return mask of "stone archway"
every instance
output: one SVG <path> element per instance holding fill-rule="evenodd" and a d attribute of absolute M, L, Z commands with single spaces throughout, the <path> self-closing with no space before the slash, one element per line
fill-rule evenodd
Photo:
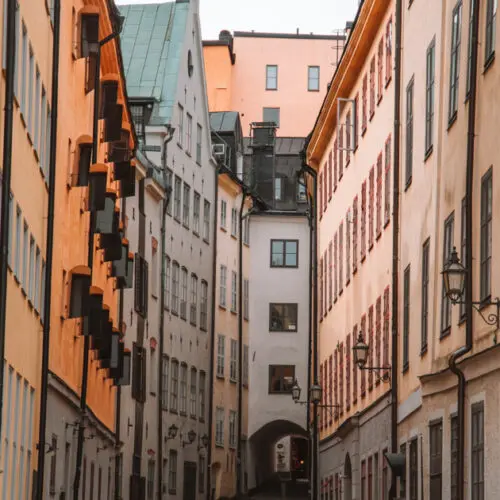
<path fill-rule="evenodd" d="M 343 491 L 344 493 L 343 500 L 352 500 L 352 470 L 350 457 L 348 452 L 345 458 L 343 476 Z"/>

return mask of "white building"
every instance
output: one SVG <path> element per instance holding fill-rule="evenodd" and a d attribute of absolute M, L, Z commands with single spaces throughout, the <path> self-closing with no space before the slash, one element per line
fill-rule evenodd
<path fill-rule="evenodd" d="M 128 329 L 136 328 L 136 335 L 127 335 L 128 340 L 135 337 L 137 354 L 133 354 L 131 387 L 121 391 L 121 438 L 124 444 L 123 474 L 124 498 L 157 498 L 159 488 L 171 498 L 204 498 L 207 476 L 206 451 L 202 437 L 210 435 L 208 427 L 209 378 L 211 358 L 211 303 L 214 259 L 213 228 L 216 170 L 211 156 L 210 135 L 198 14 L 198 2 L 177 1 L 163 4 L 131 5 L 120 7 L 125 19 L 121 40 L 129 99 L 143 153 L 154 166 L 145 169 L 146 177 L 157 176 L 143 181 L 145 189 L 142 207 L 140 187 L 133 205 L 127 207 L 129 226 L 139 225 L 144 231 L 129 231 L 129 237 L 136 240 L 130 244 L 145 262 L 145 285 L 142 290 L 126 293 L 124 318 Z M 161 242 L 162 205 L 160 184 L 164 181 L 172 190 L 166 214 L 166 238 Z M 161 275 L 163 258 L 165 267 L 164 303 L 161 304 Z M 162 350 L 160 316 L 164 313 Z"/>

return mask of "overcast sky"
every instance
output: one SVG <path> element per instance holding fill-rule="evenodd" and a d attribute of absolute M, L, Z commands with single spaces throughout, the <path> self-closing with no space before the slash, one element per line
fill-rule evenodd
<path fill-rule="evenodd" d="M 295 32 L 298 27 L 301 33 L 331 34 L 335 29 L 344 29 L 346 21 L 353 21 L 359 0 L 200 0 L 200 13 L 203 39 L 217 39 L 219 33 L 223 28 L 232 31 L 248 31 Z M 161 3 L 161 0 L 116 0 L 116 4 L 145 3 Z"/>

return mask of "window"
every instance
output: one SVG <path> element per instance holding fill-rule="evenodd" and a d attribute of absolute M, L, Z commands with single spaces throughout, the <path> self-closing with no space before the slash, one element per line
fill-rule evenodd
<path fill-rule="evenodd" d="M 333 281 L 333 243 L 334 242 L 330 241 L 328 247 L 328 288 L 327 303 L 327 307 L 330 307 L 332 303 Z"/>
<path fill-rule="evenodd" d="M 273 182 L 274 184 L 274 200 L 279 201 L 283 201 L 284 199 L 284 183 L 285 179 L 282 177 L 278 176 L 276 177 L 275 177 Z"/>
<path fill-rule="evenodd" d="M 383 93 L 383 59 L 384 45 L 384 41 L 383 36 L 379 43 L 378 49 L 377 70 L 377 97 L 379 103 L 382 99 Z"/>
<path fill-rule="evenodd" d="M 186 320 L 187 316 L 187 297 L 188 293 L 187 290 L 188 276 L 188 272 L 186 268 L 182 266 L 181 273 L 181 287 L 180 310 L 180 318 Z"/>
<path fill-rule="evenodd" d="M 450 441 L 450 451 L 451 455 L 450 466 L 451 470 L 450 485 L 451 494 L 450 496 L 450 500 L 458 500 L 458 418 L 455 414 L 451 418 Z"/>
<path fill-rule="evenodd" d="M 172 449 L 169 452 L 169 467 L 168 484 L 168 488 L 169 494 L 174 495 L 176 494 L 177 476 L 177 451 Z"/>
<path fill-rule="evenodd" d="M 468 99 L 471 87 L 471 71 L 473 43 L 472 37 L 473 33 L 474 15 L 474 1 L 469 1 L 469 22 L 468 45 L 468 61 L 467 70 L 466 93 L 466 99 Z M 489 62 L 486 60 L 485 58 L 485 62 Z"/>
<path fill-rule="evenodd" d="M 366 256 L 366 214 L 367 208 L 366 206 L 367 202 L 366 197 L 367 199 L 366 192 L 366 181 L 362 182 L 361 195 L 361 261 L 363 262 Z"/>
<path fill-rule="evenodd" d="M 338 294 L 338 235 L 339 234 L 335 233 L 334 238 L 333 248 L 334 258 L 333 281 L 333 288 L 334 302 L 336 302 Z"/>
<path fill-rule="evenodd" d="M 153 500 L 154 495 L 155 483 L 154 478 L 155 480 L 155 461 L 151 459 L 148 460 L 147 477 L 147 499 L 149 500 Z"/>
<path fill-rule="evenodd" d="M 298 240 L 271 240 L 271 267 L 298 267 Z"/>
<path fill-rule="evenodd" d="M 496 32 L 496 20 L 497 0 L 487 0 L 486 15 L 486 32 L 485 55 L 485 65 L 489 63 L 495 52 Z"/>
<path fill-rule="evenodd" d="M 422 273 L 421 296 L 421 354 L 425 353 L 427 349 L 428 338 L 429 308 L 429 269 L 430 247 L 430 239 L 427 239 L 423 245 L 422 254 Z"/>
<path fill-rule="evenodd" d="M 430 455 L 429 465 L 430 485 L 430 497 L 434 500 L 442 500 L 442 420 L 431 422 L 429 429 L 429 435 L 430 443 L 429 447 Z"/>
<path fill-rule="evenodd" d="M 233 339 L 231 339 L 230 344 L 230 380 L 233 381 L 237 381 L 238 378 L 237 373 L 237 366 L 238 348 L 238 344 L 237 340 Z"/>
<path fill-rule="evenodd" d="M 435 75 L 435 39 L 433 39 L 427 50 L 426 61 L 426 114 L 425 137 L 425 154 L 429 154 L 430 151 L 433 145 L 434 111 L 434 97 Z"/>
<path fill-rule="evenodd" d="M 198 474 L 198 492 L 200 493 L 204 493 L 205 491 L 205 458 L 203 455 L 199 455 Z"/>
<path fill-rule="evenodd" d="M 236 417 L 237 413 L 235 411 L 231 410 L 229 412 L 229 447 L 235 449 L 237 440 L 236 431 L 237 426 Z"/>
<path fill-rule="evenodd" d="M 216 373 L 217 377 L 224 377 L 225 365 L 225 336 L 220 334 L 219 333 L 217 340 L 217 364 Z"/>
<path fill-rule="evenodd" d="M 52 434 L 51 442 L 51 446 L 53 453 L 51 454 L 49 478 L 49 493 L 53 496 L 56 492 L 56 471 L 57 449 L 57 436 L 54 434 Z"/>
<path fill-rule="evenodd" d="M 210 239 L 210 202 L 206 200 L 204 200 L 204 210 L 203 231 L 203 239 L 208 243 Z"/>
<path fill-rule="evenodd" d="M 405 462 L 403 474 L 400 477 L 400 498 L 402 498 L 406 499 L 406 494 L 407 472 L 407 468 L 406 466 L 407 462 L 406 447 L 406 443 L 404 443 L 400 445 L 400 454 L 404 456 L 405 458 Z"/>
<path fill-rule="evenodd" d="M 384 323 L 383 328 L 383 345 L 384 343 L 383 352 L 383 363 L 386 367 L 389 363 L 389 343 L 390 313 L 390 306 L 389 302 L 390 298 L 390 290 L 388 286 L 384 291 L 383 306 L 383 319 Z"/>
<path fill-rule="evenodd" d="M 179 410 L 180 414 L 187 414 L 187 366 L 185 363 L 181 363 L 180 370 L 180 391 L 179 406 Z"/>
<path fill-rule="evenodd" d="M 375 56 L 373 56 L 371 60 L 370 67 L 370 120 L 371 120 L 374 114 L 375 110 Z"/>
<path fill-rule="evenodd" d="M 238 211 L 236 208 L 232 208 L 231 213 L 231 235 L 237 237 L 238 235 Z"/>
<path fill-rule="evenodd" d="M 30 44 L 29 49 L 29 61 L 28 92 L 28 103 L 27 122 L 28 134 L 32 135 L 32 123 L 33 101 L 33 97 L 34 91 L 33 87 L 35 80 L 35 66 L 33 49 Z"/>
<path fill-rule="evenodd" d="M 443 249 L 443 270 L 445 267 L 450 257 L 453 248 L 454 218 L 454 212 L 446 220 L 444 226 Z M 443 279 L 442 286 L 442 295 L 441 318 L 441 336 L 447 334 L 451 325 L 451 304 L 450 299 L 446 296 L 446 292 Z"/>
<path fill-rule="evenodd" d="M 180 222 L 181 212 L 181 190 L 182 182 L 180 177 L 176 176 L 175 175 L 174 194 L 174 219 L 178 222 Z"/>
<path fill-rule="evenodd" d="M 207 324 L 208 318 L 207 320 L 208 308 L 208 285 L 206 281 L 202 280 L 201 283 L 200 306 L 200 329 L 206 332 L 207 328 Z"/>
<path fill-rule="evenodd" d="M 219 306 L 225 308 L 226 306 L 226 293 L 227 271 L 227 267 L 221 264 L 220 269 L 220 280 L 219 301 Z"/>
<path fill-rule="evenodd" d="M 162 358 L 162 388 L 161 401 L 163 410 L 168 410 L 168 393 L 169 389 L 168 385 L 169 379 L 168 374 L 169 376 L 169 357 L 163 353 Z"/>
<path fill-rule="evenodd" d="M 29 276 L 28 295 L 28 299 L 33 303 L 34 289 L 34 276 L 35 268 L 34 270 L 35 262 L 35 245 L 33 236 L 30 236 L 29 259 Z"/>
<path fill-rule="evenodd" d="M 192 367 L 190 377 L 190 413 L 191 417 L 196 418 L 197 414 L 197 372 L 196 368 Z"/>
<path fill-rule="evenodd" d="M 385 177 L 384 181 L 385 185 L 384 215 L 384 226 L 388 224 L 390 219 L 391 199 L 390 201 L 391 189 L 391 138 L 389 137 L 385 144 Z"/>
<path fill-rule="evenodd" d="M 184 109 L 182 105 L 178 103 L 178 145 L 182 148 L 183 144 L 184 132 Z"/>
<path fill-rule="evenodd" d="M 196 326 L 197 318 L 197 299 L 198 279 L 196 275 L 192 273 L 191 278 L 191 286 L 190 290 L 191 294 L 190 303 L 190 323 L 194 326 Z"/>
<path fill-rule="evenodd" d="M 387 24 L 386 29 L 386 86 L 390 82 L 392 75 L 392 19 L 390 19 Z"/>
<path fill-rule="evenodd" d="M 367 496 L 366 477 L 366 461 L 362 459 L 361 466 L 361 500 L 367 500 Z"/>
<path fill-rule="evenodd" d="M 281 126 L 280 125 L 280 108 L 272 107 L 274 108 L 268 108 L 264 107 L 263 110 L 263 121 L 266 122 L 274 122 L 277 127 Z"/>
<path fill-rule="evenodd" d="M 200 194 L 195 191 L 194 190 L 193 205 L 193 233 L 197 235 L 199 235 L 200 225 L 200 211 L 201 199 Z"/>
<path fill-rule="evenodd" d="M 367 75 L 365 74 L 363 78 L 362 89 L 362 134 L 363 136 L 366 131 L 367 125 L 367 94 L 368 88 L 367 90 L 368 84 Z"/>
<path fill-rule="evenodd" d="M 234 271 L 232 271 L 231 282 L 231 312 L 237 312 L 237 273 Z"/>
<path fill-rule="evenodd" d="M 377 240 L 381 235 L 382 227 L 382 190 L 383 186 L 382 179 L 383 175 L 382 168 L 382 153 L 380 153 L 377 159 L 376 176 L 376 236 Z"/>
<path fill-rule="evenodd" d="M 243 365 L 242 369 L 243 373 L 243 385 L 248 388 L 249 378 L 249 346 L 244 344 L 243 349 Z"/>
<path fill-rule="evenodd" d="M 370 251 L 373 247 L 374 241 L 374 204 L 375 176 L 374 167 L 371 167 L 369 174 L 369 189 L 368 221 L 368 247 Z"/>
<path fill-rule="evenodd" d="M 134 308 L 137 313 L 144 317 L 147 315 L 148 303 L 148 263 L 136 252 L 135 257 L 134 297 Z"/>
<path fill-rule="evenodd" d="M 290 394 L 295 378 L 295 366 L 291 365 L 269 365 L 269 393 L 275 393 Z"/>
<path fill-rule="evenodd" d="M 26 119 L 26 86 L 27 74 L 26 76 L 28 53 L 28 47 L 27 30 L 25 25 L 23 21 L 22 28 L 22 49 L 21 79 L 21 101 L 20 105 L 22 114 Z"/>
<path fill-rule="evenodd" d="M 220 227 L 224 229 L 226 228 L 227 210 L 227 203 L 225 200 L 221 200 L 220 215 Z"/>
<path fill-rule="evenodd" d="M 467 259 L 466 229 L 466 198 L 464 197 L 461 204 L 461 259 L 463 263 L 466 263 Z M 466 315 L 465 292 L 466 283 L 464 289 L 462 296 L 462 302 L 459 306 L 460 314 L 460 319 L 465 319 Z"/>
<path fill-rule="evenodd" d="M 309 66 L 308 69 L 308 91 L 319 91 L 320 89 L 320 67 L 318 66 Z"/>
<path fill-rule="evenodd" d="M 487 301 L 491 294 L 491 269 L 492 247 L 492 168 L 483 176 L 481 183 L 481 226 L 480 253 L 481 257 L 480 264 L 480 301 Z"/>
<path fill-rule="evenodd" d="M 243 286 L 243 316 L 245 320 L 249 320 L 249 281 L 248 279 L 244 279 Z"/>
<path fill-rule="evenodd" d="M 9 213 L 8 230 L 9 234 L 8 245 L 8 265 L 12 270 L 14 257 L 12 246 L 13 246 L 13 236 L 12 238 L 13 230 L 14 208 L 14 202 L 12 193 L 10 193 L 9 198 Z"/>
<path fill-rule="evenodd" d="M 34 127 L 34 132 L 33 143 L 35 151 L 39 151 L 40 129 L 40 102 L 41 84 L 40 73 L 37 65 L 36 69 L 35 92 L 35 104 Z"/>
<path fill-rule="evenodd" d="M 277 82 L 278 80 L 278 66 L 276 65 L 267 65 L 266 68 L 266 90 L 277 90 L 278 86 Z"/>
<path fill-rule="evenodd" d="M 186 152 L 190 155 L 191 155 L 192 149 L 192 117 L 188 112 L 186 116 L 187 117 L 186 130 Z"/>
<path fill-rule="evenodd" d="M 351 212 L 350 208 L 347 212 L 346 217 L 346 256 L 345 254 L 346 260 L 346 286 L 349 284 L 351 275 L 351 265 L 350 267 L 351 259 L 351 219 Z"/>
<path fill-rule="evenodd" d="M 203 132 L 201 124 L 197 124 L 197 134 L 196 153 L 196 162 L 201 165 L 202 141 L 202 134 Z"/>
<path fill-rule="evenodd" d="M 410 492 L 409 500 L 418 500 L 418 439 L 414 439 L 410 442 L 409 449 L 409 494 Z"/>
<path fill-rule="evenodd" d="M 158 298 L 158 280 L 160 273 L 158 267 L 158 243 L 156 239 L 153 239 L 152 246 L 152 254 L 151 258 L 152 270 L 151 276 L 152 280 L 152 288 L 151 293 L 153 297 Z"/>
<path fill-rule="evenodd" d="M 216 446 L 224 447 L 224 409 L 220 407 L 216 407 L 216 419 L 215 438 L 215 442 Z"/>
<path fill-rule="evenodd" d="M 166 184 L 168 187 L 173 188 L 173 173 L 170 169 L 166 168 L 165 170 Z M 168 200 L 168 203 L 166 208 L 166 212 L 168 215 L 172 215 L 172 196 L 170 196 Z"/>
<path fill-rule="evenodd" d="M 462 2 L 459 0 L 452 13 L 451 47 L 450 68 L 450 79 L 449 102 L 449 109 L 448 116 L 449 122 L 453 121 L 456 115 L 458 106 L 458 94 L 459 72 L 460 49 L 461 37 L 461 24 Z"/>
<path fill-rule="evenodd" d="M 411 184 L 412 177 L 413 157 L 413 112 L 414 90 L 414 80 L 413 76 L 407 87 L 406 92 L 406 157 L 405 180 L 406 188 Z"/>
<path fill-rule="evenodd" d="M 16 224 L 15 247 L 14 268 L 14 272 L 17 278 L 20 279 L 20 262 L 21 242 L 22 220 L 22 215 L 21 208 L 17 204 L 16 211 Z"/>
<path fill-rule="evenodd" d="M 269 331 L 282 332 L 288 331 L 293 332 L 297 332 L 297 326 L 298 304 L 288 304 L 270 303 L 270 314 Z"/>
<path fill-rule="evenodd" d="M 27 223 L 24 220 L 23 229 L 23 251 L 22 274 L 22 285 L 24 290 L 27 290 L 28 282 L 28 240 L 29 232 Z"/>
<path fill-rule="evenodd" d="M 206 375 L 204 371 L 200 371 L 199 376 L 199 417 L 200 421 L 204 421 L 205 417 L 205 399 Z"/>
<path fill-rule="evenodd" d="M 178 314 L 179 298 L 179 277 L 180 267 L 178 263 L 174 261 L 172 265 L 172 287 L 171 308 L 171 312 L 176 315 Z"/>
<path fill-rule="evenodd" d="M 249 217 L 246 217 L 243 222 L 243 243 L 248 246 L 250 242 L 250 221 Z"/>
<path fill-rule="evenodd" d="M 484 495 L 484 402 L 474 403 L 471 408 L 471 500 L 484 500 L 485 496 Z"/>
<path fill-rule="evenodd" d="M 165 281 L 164 285 L 165 289 L 164 300 L 164 307 L 168 310 L 170 306 L 171 283 L 171 259 L 167 256 L 165 256 Z"/>
<path fill-rule="evenodd" d="M 183 195 L 183 223 L 186 228 L 189 228 L 190 216 L 190 186 L 185 183 L 184 182 Z"/>
<path fill-rule="evenodd" d="M 140 347 L 134 341 L 133 346 L 133 350 L 132 357 L 133 355 L 132 366 L 133 371 L 132 382 L 132 397 L 139 402 L 144 402 L 146 397 L 146 351 L 144 347 Z"/>
<path fill-rule="evenodd" d="M 410 340 L 409 336 L 410 332 L 410 285 L 410 265 L 408 265 L 404 272 L 404 285 L 403 283 L 404 291 L 403 316 L 403 372 L 407 371 L 409 367 L 409 356 Z"/>
<path fill-rule="evenodd" d="M 171 367 L 171 379 L 170 402 L 170 410 L 174 412 L 178 412 L 178 386 L 179 366 L 179 362 L 176 360 L 172 360 Z"/>
<path fill-rule="evenodd" d="M 351 143 L 351 133 L 352 129 L 351 120 L 351 112 L 349 111 L 346 116 L 346 127 L 345 125 L 346 133 L 346 168 L 350 161 Z M 331 193 L 330 191 L 330 195 L 331 197 Z"/>

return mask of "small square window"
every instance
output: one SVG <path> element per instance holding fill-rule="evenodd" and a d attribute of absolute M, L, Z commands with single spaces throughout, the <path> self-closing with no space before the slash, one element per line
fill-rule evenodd
<path fill-rule="evenodd" d="M 274 304 L 270 304 L 270 309 L 269 330 L 276 332 L 296 332 L 297 330 L 298 304 L 282 304 L 276 303 Z"/>
<path fill-rule="evenodd" d="M 271 267 L 298 267 L 298 240 L 271 240 Z"/>

